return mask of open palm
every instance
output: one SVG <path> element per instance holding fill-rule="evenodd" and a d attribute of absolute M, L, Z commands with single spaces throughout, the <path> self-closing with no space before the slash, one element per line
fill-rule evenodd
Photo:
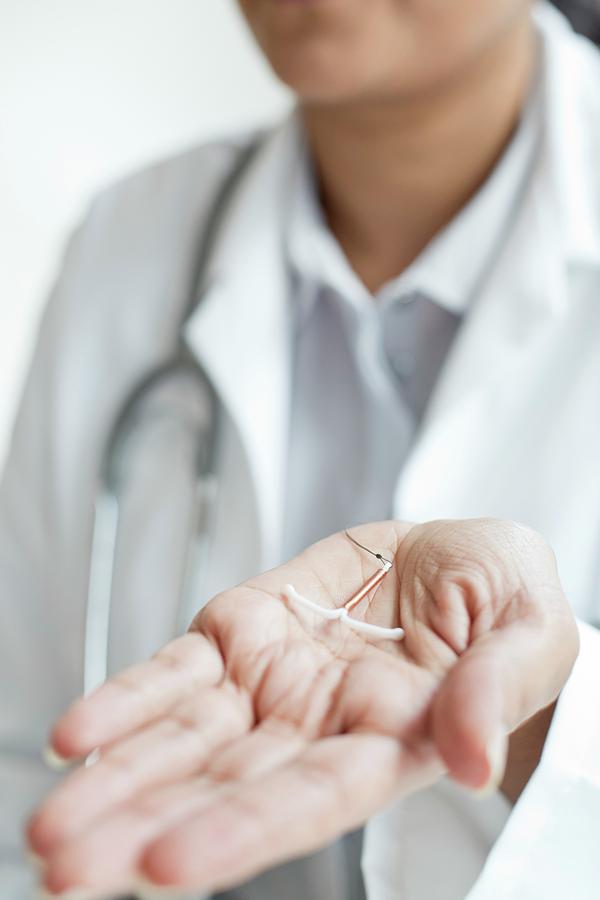
<path fill-rule="evenodd" d="M 551 552 L 537 536 L 520 526 L 488 520 L 413 526 L 391 523 L 362 526 L 352 531 L 362 543 L 394 558 L 394 566 L 379 588 L 351 614 L 374 624 L 405 627 L 406 640 L 373 642 L 340 621 L 326 621 L 282 598 L 286 583 L 324 607 L 339 607 L 375 571 L 376 561 L 341 534 L 322 541 L 291 562 L 216 597 L 196 618 L 188 634 L 170 644 L 149 662 L 126 671 L 72 706 L 55 728 L 52 747 L 65 758 L 81 758 L 100 747 L 99 760 L 72 773 L 46 801 L 30 823 L 28 840 L 45 863 L 45 886 L 57 892 L 82 885 L 103 892 L 131 889 L 141 877 L 157 885 L 213 890 L 234 884 L 281 860 L 312 850 L 364 821 L 394 797 L 432 782 L 445 770 L 469 787 L 482 787 L 498 776 L 507 733 L 556 697 L 566 679 L 576 651 L 573 623 L 559 584 Z"/>

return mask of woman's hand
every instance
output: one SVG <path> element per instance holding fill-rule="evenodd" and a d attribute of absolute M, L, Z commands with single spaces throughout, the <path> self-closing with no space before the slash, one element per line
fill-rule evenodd
<path fill-rule="evenodd" d="M 188 634 L 168 645 L 150 661 L 116 676 L 88 697 L 78 700 L 57 724 L 52 737 L 52 749 L 66 759 L 80 759 L 99 747 L 99 761 L 75 771 L 51 794 L 29 824 L 28 835 L 32 850 L 43 859 L 45 887 L 56 893 L 82 886 L 98 893 L 132 890 L 139 879 L 183 889 L 221 890 L 291 856 L 307 853 L 358 825 L 397 796 L 430 784 L 445 771 L 462 784 L 477 789 L 498 787 L 503 774 L 509 732 L 554 701 L 567 678 L 577 653 L 577 632 L 558 579 L 553 554 L 538 535 L 521 526 L 489 519 L 409 525 L 390 522 L 358 527 L 351 533 L 361 542 L 395 561 L 378 591 L 351 614 L 375 624 L 405 627 L 405 641 L 373 643 L 339 621 L 329 622 L 281 598 L 286 583 L 323 606 L 340 607 L 377 568 L 377 561 L 340 534 L 318 543 L 291 562 L 216 597 L 195 619 Z"/>

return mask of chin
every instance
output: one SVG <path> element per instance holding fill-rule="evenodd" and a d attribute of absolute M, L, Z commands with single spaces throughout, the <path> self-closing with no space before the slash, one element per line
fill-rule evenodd
<path fill-rule="evenodd" d="M 346 76 L 338 71 L 307 69 L 303 66 L 293 67 L 287 66 L 275 69 L 278 78 L 290 88 L 300 101 L 307 103 L 337 103 L 351 100 L 362 95 L 361 85 L 354 77 Z"/>
<path fill-rule="evenodd" d="M 360 99 L 373 93 L 377 85 L 381 83 L 380 72 L 374 71 L 372 66 L 361 65 L 360 54 L 345 48 L 342 52 L 339 48 L 323 47 L 303 48 L 297 45 L 285 51 L 269 54 L 270 64 L 277 77 L 291 89 L 303 103 L 342 103 Z"/>
<path fill-rule="evenodd" d="M 276 75 L 284 83 L 303 101 L 341 101 L 358 96 L 370 88 L 381 74 L 382 56 L 396 55 L 396 47 L 383 47 L 383 53 L 373 53 L 373 46 L 381 47 L 382 43 L 378 20 L 364 14 L 362 4 L 376 0 L 238 0 L 258 43 Z"/>

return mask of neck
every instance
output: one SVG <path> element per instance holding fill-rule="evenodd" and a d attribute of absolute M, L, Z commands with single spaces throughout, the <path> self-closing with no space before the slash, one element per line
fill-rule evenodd
<path fill-rule="evenodd" d="M 495 46 L 441 89 L 417 97 L 335 105 L 302 105 L 302 113 L 318 177 L 322 203 L 328 222 L 355 270 L 372 293 L 390 279 L 400 274 L 447 223 L 458 213 L 488 177 L 513 134 L 528 92 L 535 58 L 533 30 L 529 17 L 518 23 Z"/>

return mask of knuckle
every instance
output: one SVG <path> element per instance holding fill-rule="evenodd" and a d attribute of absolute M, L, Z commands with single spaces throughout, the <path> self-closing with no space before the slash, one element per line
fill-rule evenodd
<path fill-rule="evenodd" d="M 177 674 L 185 672 L 187 669 L 186 661 L 179 656 L 175 651 L 170 650 L 168 646 L 158 651 L 154 658 L 158 665 L 166 671 Z"/>

